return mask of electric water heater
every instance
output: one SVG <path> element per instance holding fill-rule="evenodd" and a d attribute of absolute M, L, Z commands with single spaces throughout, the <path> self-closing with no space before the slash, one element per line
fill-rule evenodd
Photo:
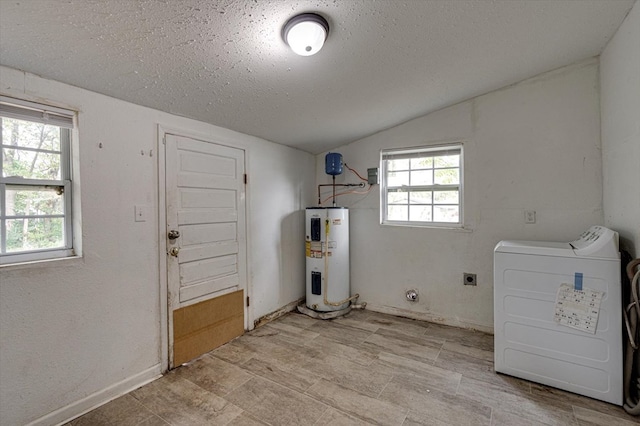
<path fill-rule="evenodd" d="M 306 278 L 306 306 L 310 309 L 320 312 L 329 312 L 343 310 L 350 306 L 349 236 L 349 209 L 342 207 L 310 207 L 306 209 L 305 220 Z"/>

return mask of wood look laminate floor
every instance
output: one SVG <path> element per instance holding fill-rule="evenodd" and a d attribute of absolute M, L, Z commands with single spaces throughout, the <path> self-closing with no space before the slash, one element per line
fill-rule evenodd
<path fill-rule="evenodd" d="M 485 425 L 637 425 L 640 420 L 626 414 L 622 408 L 541 385 L 495 373 L 493 369 L 493 336 L 477 332 L 396 317 L 368 311 L 352 311 L 348 316 L 329 321 L 317 320 L 295 313 L 290 313 L 239 338 L 171 372 L 159 379 L 74 420 L 67 425 L 317 425 Z"/>

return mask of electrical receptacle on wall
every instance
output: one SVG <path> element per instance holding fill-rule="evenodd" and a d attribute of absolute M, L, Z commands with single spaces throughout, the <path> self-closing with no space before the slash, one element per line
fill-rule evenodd
<path fill-rule="evenodd" d="M 525 223 L 528 224 L 535 224 L 536 222 L 536 211 L 534 210 L 525 210 L 524 214 L 525 216 Z"/>
<path fill-rule="evenodd" d="M 463 284 L 466 285 L 476 286 L 477 284 L 477 279 L 476 274 L 468 273 L 464 273 L 463 276 Z"/>

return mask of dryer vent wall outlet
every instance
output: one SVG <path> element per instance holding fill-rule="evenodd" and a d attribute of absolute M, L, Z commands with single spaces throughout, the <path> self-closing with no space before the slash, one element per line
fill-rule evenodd
<path fill-rule="evenodd" d="M 464 273 L 463 276 L 463 281 L 464 285 L 468 285 L 475 286 L 477 285 L 477 281 L 476 274 L 468 273 Z"/>

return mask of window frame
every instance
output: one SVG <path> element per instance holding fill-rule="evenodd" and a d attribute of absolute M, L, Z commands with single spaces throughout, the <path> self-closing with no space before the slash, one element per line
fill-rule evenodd
<path fill-rule="evenodd" d="M 72 144 L 72 140 L 75 136 L 76 122 L 76 112 L 61 108 L 4 96 L 0 96 L 0 119 L 6 117 L 26 121 L 43 123 L 58 127 L 60 131 L 60 151 L 25 147 L 16 148 L 2 143 L 2 130 L 0 126 L 0 266 L 29 262 L 55 259 L 76 256 L 74 225 L 74 210 Z M 54 218 L 62 216 L 64 225 L 64 247 L 44 248 L 14 252 L 6 252 L 7 220 L 34 218 Z M 3 162 L 4 148 L 15 149 L 60 155 L 60 179 L 37 179 L 18 177 L 3 177 Z M 48 215 L 6 215 L 6 190 L 15 188 L 22 188 L 28 190 L 41 188 L 50 189 L 57 188 L 62 189 L 64 194 L 63 213 Z"/>
<path fill-rule="evenodd" d="M 381 173 L 380 196 L 380 225 L 397 226 L 444 228 L 460 229 L 464 228 L 464 141 L 458 141 L 451 143 L 405 148 L 384 149 L 380 151 L 380 167 Z M 416 189 L 424 191 L 431 191 L 432 198 L 430 203 L 433 212 L 435 192 L 449 189 L 458 191 L 458 222 L 418 221 L 411 221 L 409 216 L 403 221 L 388 219 L 388 193 L 400 187 L 389 187 L 388 182 L 388 160 L 401 159 L 424 158 L 425 154 L 433 158 L 448 154 L 459 154 L 459 164 L 457 168 L 459 175 L 459 183 L 442 185 L 433 183 L 429 185 L 407 185 L 407 189 Z M 431 169 L 424 170 L 437 170 L 434 163 Z M 410 206 L 409 199 L 406 207 Z M 444 204 L 448 206 L 457 204 Z M 428 155 L 432 152 L 436 155 Z M 407 171 L 411 172 L 411 166 Z"/>

